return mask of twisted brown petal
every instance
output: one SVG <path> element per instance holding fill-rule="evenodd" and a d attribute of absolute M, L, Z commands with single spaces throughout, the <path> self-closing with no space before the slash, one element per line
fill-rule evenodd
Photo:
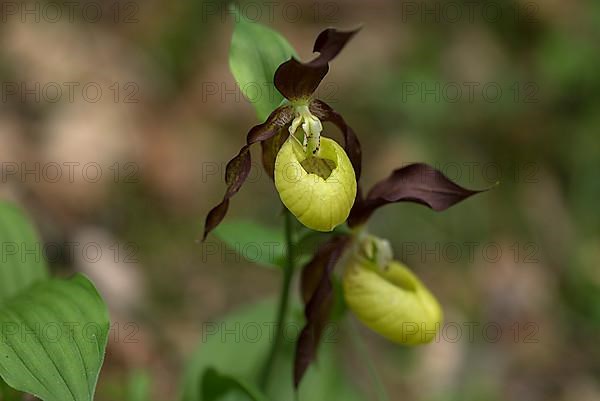
<path fill-rule="evenodd" d="M 238 192 L 249 174 L 251 166 L 251 157 L 249 151 L 249 146 L 245 145 L 240 151 L 237 156 L 228 162 L 226 169 L 225 179 L 227 186 L 226 192 L 222 201 L 209 212 L 206 219 L 203 237 L 203 242 L 209 233 L 217 227 L 224 218 L 227 212 L 229 204 L 229 199 Z"/>
<path fill-rule="evenodd" d="M 247 144 L 250 145 L 257 142 L 264 141 L 272 137 L 279 132 L 279 130 L 291 122 L 294 116 L 293 106 L 287 105 L 286 106 L 282 106 L 276 109 L 272 112 L 264 123 L 251 128 L 247 136 Z"/>
<path fill-rule="evenodd" d="M 340 114 L 335 111 L 326 103 L 320 100 L 313 100 L 310 104 L 310 109 L 313 114 L 323 121 L 328 121 L 334 124 L 342 132 L 344 139 L 344 148 L 354 168 L 357 181 L 360 179 L 362 162 L 362 152 L 359 140 L 356 134 Z"/>
<path fill-rule="evenodd" d="M 207 235 L 219 225 L 226 215 L 229 205 L 229 200 L 238 192 L 248 176 L 251 168 L 251 157 L 249 149 L 252 144 L 269 140 L 291 121 L 293 117 L 293 111 L 291 106 L 282 106 L 273 111 L 264 123 L 254 126 L 249 132 L 247 136 L 247 143 L 241 149 L 237 156 L 230 160 L 226 167 L 225 180 L 227 187 L 223 200 L 209 212 L 206 218 L 202 241 L 206 239 Z"/>
<path fill-rule="evenodd" d="M 436 211 L 442 211 L 460 202 L 473 195 L 488 190 L 470 190 L 462 187 L 452 181 L 439 171 L 425 163 L 416 163 L 394 170 L 390 176 L 374 185 L 369 192 L 364 200 L 355 205 L 351 211 L 348 221 L 349 226 L 356 226 L 365 222 L 377 208 L 391 203 L 402 202 L 410 202 L 422 204 Z"/>
<path fill-rule="evenodd" d="M 320 339 L 330 314 L 333 302 L 332 292 L 331 274 L 337 262 L 342 255 L 344 250 L 350 243 L 351 237 L 345 235 L 332 238 L 327 242 L 321 245 L 314 256 L 303 269 L 301 281 L 301 290 L 305 306 L 306 324 L 300 334 L 296 348 L 294 367 L 294 387 L 298 387 L 308 367 L 314 359 Z"/>
<path fill-rule="evenodd" d="M 289 136 L 288 132 L 285 128 L 281 128 L 279 132 L 270 138 L 261 142 L 262 154 L 262 161 L 263 167 L 271 179 L 274 179 L 274 175 L 275 161 L 278 153 L 280 149 Z"/>

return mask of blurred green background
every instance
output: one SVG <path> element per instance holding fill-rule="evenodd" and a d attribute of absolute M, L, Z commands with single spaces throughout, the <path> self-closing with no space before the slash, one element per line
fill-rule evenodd
<path fill-rule="evenodd" d="M 365 329 L 360 330 L 391 400 L 600 400 L 600 215 L 597 211 L 600 197 L 600 3 L 596 1 L 329 1 L 237 2 L 244 16 L 280 31 L 306 60 L 318 32 L 327 27 L 351 28 L 363 23 L 363 29 L 337 58 L 317 94 L 343 114 L 363 142 L 363 186 L 369 186 L 398 166 L 419 160 L 433 165 L 468 188 L 498 187 L 439 214 L 413 204 L 390 205 L 374 215 L 369 230 L 391 240 L 397 258 L 409 265 L 437 295 L 446 312 L 447 330 L 431 345 L 408 349 L 389 343 Z M 132 399 L 149 387 L 154 399 L 176 399 L 185 368 L 199 344 L 233 366 L 250 357 L 237 348 L 202 341 L 206 325 L 239 308 L 277 295 L 281 274 L 239 257 L 214 236 L 204 246 L 197 243 L 207 211 L 222 198 L 224 165 L 237 152 L 249 127 L 256 124 L 253 107 L 242 97 L 228 69 L 228 53 L 233 21 L 224 3 L 186 0 L 148 1 L 50 3 L 2 1 L 0 64 L 3 97 L 0 112 L 1 196 L 19 203 L 32 215 L 42 235 L 53 270 L 64 275 L 81 270 L 93 278 L 110 305 L 114 329 L 99 384 L 97 400 Z M 343 324 L 327 359 L 312 372 L 357 397 L 373 400 L 377 392 L 363 353 L 355 346 Z M 254 220 L 276 229 L 283 223 L 276 191 L 257 163 L 247 185 L 232 202 L 227 220 Z M 281 381 L 289 380 L 291 367 L 281 364 Z M 355 385 L 350 389 L 339 377 L 349 377 Z M 325 129 L 339 139 L 333 127 Z"/>

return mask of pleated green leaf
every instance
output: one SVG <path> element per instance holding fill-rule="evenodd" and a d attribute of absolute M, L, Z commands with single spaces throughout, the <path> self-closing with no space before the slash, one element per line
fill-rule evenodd
<path fill-rule="evenodd" d="M 52 279 L 35 284 L 18 295 L 0 304 L 0 375 L 6 383 L 17 390 L 30 393 L 45 401 L 92 401 L 99 373 L 104 357 L 110 324 L 107 309 L 104 302 L 91 282 L 81 274 L 67 280 Z"/>
<path fill-rule="evenodd" d="M 285 252 L 285 240 L 282 232 L 249 220 L 233 220 L 235 221 L 225 222 L 215 229 L 215 233 L 220 239 L 226 243 L 229 248 L 235 251 L 249 261 L 266 266 L 279 268 L 283 263 Z"/>
<path fill-rule="evenodd" d="M 218 401 L 244 401 L 261 400 L 261 396 L 274 401 L 312 400 L 317 401 L 331 400 L 364 401 L 364 399 L 346 375 L 339 369 L 340 363 L 336 354 L 341 336 L 337 327 L 333 325 L 328 327 L 320 347 L 318 361 L 309 368 L 296 398 L 293 389 L 293 360 L 297 337 L 303 325 L 299 306 L 292 307 L 281 351 L 276 358 L 274 371 L 276 376 L 271 380 L 264 394 L 256 391 L 260 374 L 273 341 L 277 303 L 270 299 L 246 306 L 231 313 L 222 320 L 203 322 L 201 339 L 198 350 L 191 358 L 185 374 L 180 401 L 212 401 L 216 394 Z"/>
<path fill-rule="evenodd" d="M 264 121 L 275 108 L 279 106 L 284 97 L 275 89 L 273 82 L 275 72 L 279 65 L 296 55 L 294 49 L 285 38 L 275 31 L 258 23 L 249 20 L 234 8 L 233 9 L 236 22 L 230 49 L 229 60 L 230 69 L 240 89 L 244 95 L 253 105 L 260 121 Z"/>
<path fill-rule="evenodd" d="M 45 261 L 42 255 L 42 246 L 37 234 L 23 213 L 16 207 L 6 202 L 0 202 L 0 303 L 14 296 L 38 281 L 47 279 L 48 273 Z"/>

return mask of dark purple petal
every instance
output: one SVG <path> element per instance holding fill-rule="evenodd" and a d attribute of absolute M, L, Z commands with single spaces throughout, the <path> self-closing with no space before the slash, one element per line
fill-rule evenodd
<path fill-rule="evenodd" d="M 364 223 L 377 208 L 390 203 L 403 202 L 412 202 L 424 205 L 436 211 L 442 211 L 463 200 L 473 195 L 487 190 L 487 189 L 479 191 L 466 189 L 453 182 L 442 173 L 429 165 L 422 163 L 416 163 L 393 171 L 390 176 L 374 185 L 363 201 L 358 203 L 351 211 L 348 221 L 350 227 Z"/>
<path fill-rule="evenodd" d="M 309 63 L 304 64 L 293 58 L 279 66 L 275 73 L 274 80 L 274 85 L 285 98 L 290 99 L 295 99 L 308 98 L 314 93 L 318 86 L 329 70 L 328 64 L 322 65 L 312 65 Z"/>
<path fill-rule="evenodd" d="M 310 109 L 313 114 L 323 121 L 328 121 L 334 124 L 342 132 L 344 139 L 344 148 L 354 168 L 357 181 L 359 180 L 361 175 L 362 157 L 361 145 L 357 136 L 350 126 L 345 121 L 343 117 L 324 102 L 320 100 L 313 100 L 310 105 Z"/>
<path fill-rule="evenodd" d="M 309 98 L 314 92 L 327 73 L 329 69 L 328 63 L 335 58 L 359 29 L 351 31 L 340 31 L 330 28 L 321 32 L 317 38 L 314 45 L 314 51 L 321 53 L 310 62 L 304 63 L 292 58 L 279 66 L 275 73 L 274 80 L 274 84 L 281 94 L 288 99 L 294 99 Z"/>
<path fill-rule="evenodd" d="M 253 127 L 249 132 L 247 136 L 247 144 L 243 146 L 237 156 L 230 160 L 226 167 L 225 178 L 227 189 L 222 201 L 209 212 L 206 218 L 202 241 L 204 241 L 209 233 L 217 227 L 223 220 L 228 210 L 230 198 L 238 192 L 248 176 L 251 168 L 251 157 L 249 149 L 251 145 L 257 142 L 267 141 L 281 131 L 281 129 L 291 122 L 293 118 L 293 111 L 291 106 L 283 106 L 273 111 L 264 123 Z"/>
<path fill-rule="evenodd" d="M 292 121 L 294 117 L 293 107 L 288 105 L 289 106 L 282 106 L 274 110 L 269 116 L 265 122 L 252 128 L 247 135 L 247 144 L 250 145 L 257 142 L 266 140 L 272 137 L 279 132 L 280 129 L 284 127 Z"/>
<path fill-rule="evenodd" d="M 262 161 L 264 169 L 273 180 L 275 160 L 279 150 L 289 135 L 285 127 L 293 120 L 294 112 L 292 106 L 282 106 L 274 111 L 268 118 L 265 123 L 253 128 L 249 133 L 247 139 L 248 143 L 253 143 L 257 141 L 261 141 L 262 157 Z"/>
<path fill-rule="evenodd" d="M 261 142 L 262 154 L 262 161 L 263 167 L 272 180 L 274 176 L 275 161 L 278 153 L 281 147 L 290 135 L 286 128 L 282 128 L 279 132 L 270 138 Z"/>
<path fill-rule="evenodd" d="M 320 33 L 317 38 L 314 45 L 313 52 L 320 52 L 319 56 L 310 63 L 317 64 L 327 64 L 337 56 L 345 46 L 347 43 L 361 28 L 350 31 L 340 31 L 332 28 L 328 28 Z"/>
<path fill-rule="evenodd" d="M 227 186 L 226 192 L 222 201 L 209 212 L 206 218 L 202 242 L 206 239 L 207 235 L 219 225 L 224 218 L 227 212 L 229 204 L 229 199 L 238 192 L 249 174 L 251 166 L 251 158 L 248 145 L 245 145 L 240 151 L 238 155 L 227 164 L 225 178 Z"/>
<path fill-rule="evenodd" d="M 308 367 L 314 359 L 319 342 L 329 316 L 333 302 L 333 290 L 331 280 L 331 275 L 335 265 L 342 255 L 345 248 L 350 244 L 351 236 L 337 236 L 322 245 L 308 264 L 303 269 L 301 281 L 301 289 L 305 307 L 306 324 L 300 334 L 296 348 L 294 367 L 294 387 L 298 387 Z"/>

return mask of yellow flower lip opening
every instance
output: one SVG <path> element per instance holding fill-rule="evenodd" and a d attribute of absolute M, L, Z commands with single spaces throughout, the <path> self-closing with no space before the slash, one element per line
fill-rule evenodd
<path fill-rule="evenodd" d="M 274 175 L 276 188 L 284 205 L 291 211 L 302 224 L 314 230 L 326 232 L 333 230 L 336 226 L 343 223 L 347 218 L 353 205 L 356 194 L 356 179 L 353 167 L 344 150 L 338 143 L 331 139 L 324 137 L 320 137 L 320 145 L 314 156 L 308 155 L 303 147 L 294 137 L 290 136 L 282 146 L 276 158 Z"/>
<path fill-rule="evenodd" d="M 435 337 L 441 326 L 443 318 L 442 310 L 437 300 L 418 278 L 405 266 L 398 261 L 383 259 L 382 264 L 376 261 L 378 255 L 374 255 L 374 259 L 368 258 L 359 251 L 350 258 L 346 266 L 343 279 L 344 296 L 349 307 L 362 323 L 374 331 L 394 342 L 406 345 L 416 345 L 431 342 Z"/>

